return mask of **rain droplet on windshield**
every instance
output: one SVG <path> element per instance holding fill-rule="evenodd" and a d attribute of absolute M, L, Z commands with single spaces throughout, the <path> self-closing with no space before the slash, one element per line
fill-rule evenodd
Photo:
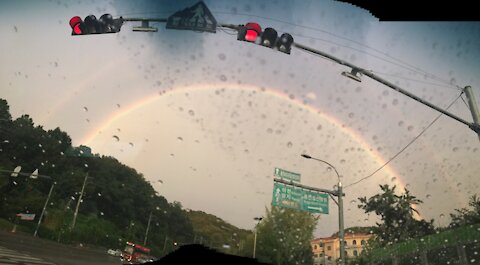
<path fill-rule="evenodd" d="M 183 138 L 181 137 L 177 137 L 177 140 L 180 142 L 184 141 L 183 140 Z"/>
<path fill-rule="evenodd" d="M 192 110 L 189 110 L 188 113 L 189 115 L 194 116 L 195 114 L 196 113 Z"/>
<path fill-rule="evenodd" d="M 115 139 L 117 140 L 115 141 L 119 141 L 119 137 L 115 135 L 111 136 Z"/>
<path fill-rule="evenodd" d="M 412 131 L 414 127 L 411 125 L 409 126 L 408 126 L 407 130 L 410 131 Z"/>
<path fill-rule="evenodd" d="M 83 107 L 84 111 L 87 112 L 88 112 L 88 108 L 87 107 Z"/>
<path fill-rule="evenodd" d="M 292 142 L 288 142 L 287 145 L 288 148 L 291 148 L 293 146 Z"/>
<path fill-rule="evenodd" d="M 220 60 L 224 61 L 226 59 L 226 55 L 222 53 L 221 52 L 218 56 Z"/>

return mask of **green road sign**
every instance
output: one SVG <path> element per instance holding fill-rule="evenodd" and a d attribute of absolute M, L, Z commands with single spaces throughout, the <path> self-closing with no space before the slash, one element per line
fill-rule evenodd
<path fill-rule="evenodd" d="M 277 206 L 307 211 L 314 213 L 319 213 L 328 214 L 328 194 L 303 189 L 275 182 L 274 184 L 272 200 L 272 205 Z"/>
<path fill-rule="evenodd" d="M 300 179 L 301 175 L 297 173 L 290 172 L 279 168 L 275 168 L 274 173 L 274 175 L 281 178 L 285 178 L 290 180 L 300 182 Z"/>

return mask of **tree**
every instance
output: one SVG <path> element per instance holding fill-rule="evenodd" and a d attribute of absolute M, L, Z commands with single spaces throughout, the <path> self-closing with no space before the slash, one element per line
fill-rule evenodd
<path fill-rule="evenodd" d="M 308 265 L 313 264 L 313 257 L 310 242 L 313 237 L 313 232 L 317 223 L 318 217 L 315 217 L 313 214 L 292 209 L 286 209 L 273 206 L 270 210 L 266 209 L 266 216 L 257 226 L 257 234 L 256 257 L 260 260 L 265 262 L 280 265 L 289 264 L 304 264 Z M 247 242 L 245 250 L 253 250 L 250 247 L 253 242 Z"/>
<path fill-rule="evenodd" d="M 461 226 L 472 224 L 480 223 L 480 199 L 476 194 L 472 196 L 471 196 L 470 200 L 468 204 L 472 209 L 464 208 L 459 209 L 455 209 L 455 213 L 450 214 L 452 220 L 450 224 L 450 226 L 456 227 Z"/>
<path fill-rule="evenodd" d="M 405 193 L 400 195 L 395 195 L 395 190 L 396 186 L 390 187 L 387 185 L 379 185 L 383 193 L 377 194 L 368 199 L 365 197 L 358 199 L 362 203 L 357 206 L 362 209 L 367 213 L 373 212 L 381 217 L 381 223 L 377 223 L 377 226 L 374 232 L 377 237 L 377 243 L 381 246 L 395 243 L 416 237 L 419 237 L 434 233 L 433 223 L 433 219 L 429 222 L 422 220 L 418 220 L 414 218 L 414 213 L 419 213 L 413 206 L 424 203 L 411 194 L 409 190 L 405 189 Z"/>

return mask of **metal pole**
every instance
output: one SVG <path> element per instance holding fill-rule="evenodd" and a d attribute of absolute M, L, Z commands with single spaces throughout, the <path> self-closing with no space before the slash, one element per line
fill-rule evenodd
<path fill-rule="evenodd" d="M 254 239 L 254 243 L 253 254 L 253 258 L 255 258 L 256 248 L 257 231 L 257 228 L 255 228 Z"/>
<path fill-rule="evenodd" d="M 309 47 L 303 45 L 298 43 L 294 43 L 293 46 L 302 50 L 316 54 L 331 60 L 337 63 L 348 67 L 354 69 L 359 73 L 363 74 L 403 94 L 429 107 L 466 125 L 471 129 L 479 133 L 480 128 L 457 116 L 447 111 L 440 108 L 429 102 L 418 97 L 413 94 L 408 92 L 388 81 L 376 75 L 371 72 L 356 66 L 352 64 L 328 54 Z"/>
<path fill-rule="evenodd" d="M 474 123 L 477 127 L 477 128 L 480 127 L 480 116 L 475 97 L 472 90 L 471 86 L 466 86 L 464 89 L 465 94 L 467 98 L 469 107 L 470 107 L 470 111 L 471 111 Z M 477 131 L 478 136 L 480 141 L 480 131 Z"/>
<path fill-rule="evenodd" d="M 75 226 L 76 222 L 76 219 L 78 214 L 79 206 L 81 202 L 84 190 L 88 176 L 88 172 L 85 177 L 81 191 L 81 193 L 78 199 L 73 219 L 72 224 L 70 229 L 73 230 Z"/>
<path fill-rule="evenodd" d="M 339 219 L 339 228 L 340 248 L 340 263 L 341 265 L 345 264 L 345 250 L 344 229 L 344 224 L 343 203 L 343 196 L 342 185 L 340 181 L 338 183 L 338 199 Z"/>
<path fill-rule="evenodd" d="M 38 221 L 37 226 L 34 233 L 34 237 L 38 236 L 37 235 L 40 224 L 47 206 L 51 195 L 55 184 L 55 182 L 53 182 L 50 189 L 46 200 L 42 211 Z"/>
<path fill-rule="evenodd" d="M 144 246 L 146 246 L 147 238 L 150 225 L 152 214 L 152 210 L 149 215 L 148 223 L 147 226 L 145 235 L 144 242 L 143 241 Z"/>

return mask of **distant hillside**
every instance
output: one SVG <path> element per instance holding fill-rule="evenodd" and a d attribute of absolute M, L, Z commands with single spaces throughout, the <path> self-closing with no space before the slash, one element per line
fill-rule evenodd
<path fill-rule="evenodd" d="M 211 214 L 200 211 L 195 211 L 191 210 L 187 211 L 187 215 L 193 227 L 195 235 L 195 242 L 201 244 L 202 244 L 230 253 L 236 254 L 241 249 L 243 240 L 252 233 L 252 231 L 241 229 Z"/>

